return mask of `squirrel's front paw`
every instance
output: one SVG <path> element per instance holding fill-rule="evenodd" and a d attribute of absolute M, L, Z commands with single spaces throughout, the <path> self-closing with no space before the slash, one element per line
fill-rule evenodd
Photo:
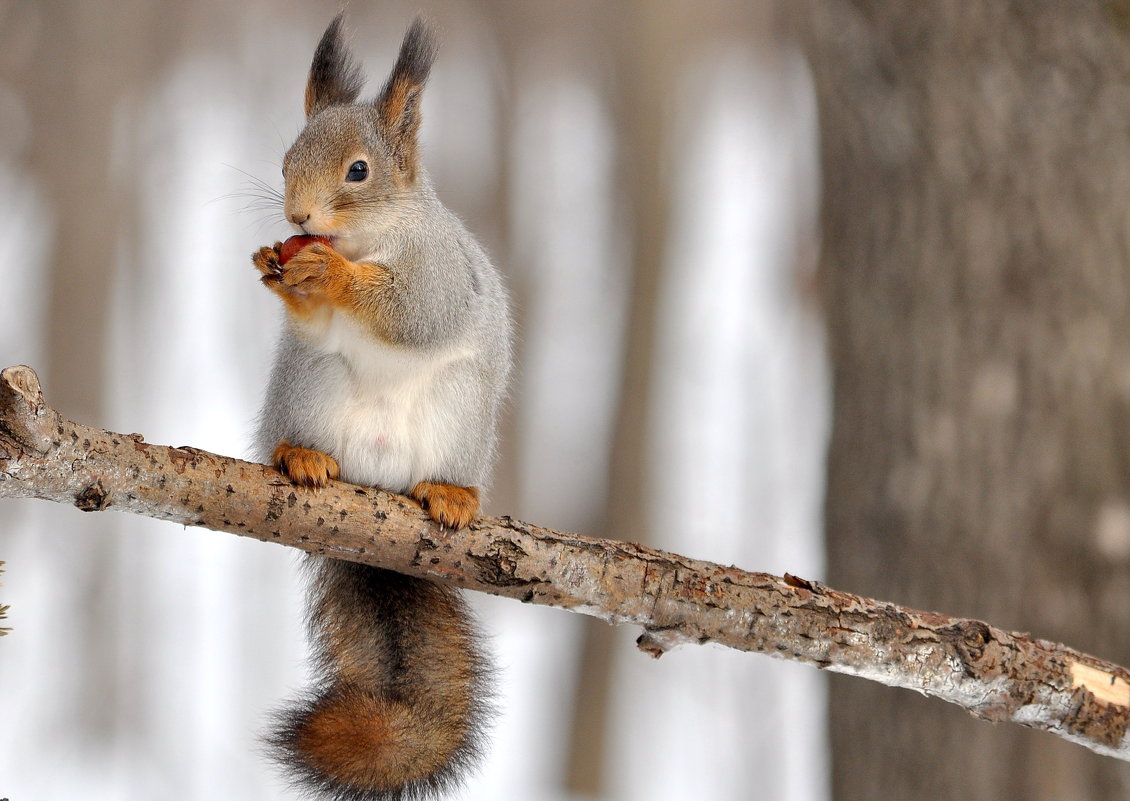
<path fill-rule="evenodd" d="M 338 479 L 340 472 L 338 464 L 330 455 L 317 450 L 295 446 L 283 439 L 273 452 L 272 460 L 279 470 L 297 484 L 318 488 L 326 485 L 328 481 Z"/>
<path fill-rule="evenodd" d="M 267 282 L 277 281 L 282 269 L 280 263 L 280 250 L 282 243 L 278 242 L 273 246 L 265 246 L 261 248 L 252 255 L 252 263 L 262 274 L 262 281 Z"/>
<path fill-rule="evenodd" d="M 281 271 L 280 278 L 282 284 L 301 294 L 323 293 L 341 277 L 344 271 L 345 259 L 327 245 L 317 242 L 303 248 L 280 267 Z"/>

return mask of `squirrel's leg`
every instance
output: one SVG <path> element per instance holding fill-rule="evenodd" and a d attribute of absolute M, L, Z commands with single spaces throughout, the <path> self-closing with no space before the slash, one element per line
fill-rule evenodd
<path fill-rule="evenodd" d="M 475 517 L 479 509 L 479 490 L 475 487 L 465 487 L 433 482 L 419 482 L 410 490 L 410 496 L 420 502 L 431 518 L 445 526 L 457 529 L 468 525 Z"/>
<path fill-rule="evenodd" d="M 326 453 L 312 449 L 295 446 L 283 439 L 273 452 L 272 460 L 279 470 L 296 483 L 317 488 L 324 486 L 331 480 L 337 479 L 340 474 L 339 466 L 333 458 Z"/>

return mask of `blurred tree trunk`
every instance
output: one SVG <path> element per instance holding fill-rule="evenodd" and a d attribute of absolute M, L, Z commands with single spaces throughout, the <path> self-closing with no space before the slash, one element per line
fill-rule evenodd
<path fill-rule="evenodd" d="M 757 9 L 729 0 L 690 4 L 637 0 L 596 6 L 585 25 L 600 32 L 596 40 L 615 54 L 615 78 L 607 89 L 620 136 L 617 147 L 619 199 L 625 210 L 624 226 L 631 246 L 631 287 L 621 381 L 616 409 L 610 473 L 613 478 L 604 523 L 594 529 L 598 535 L 647 544 L 653 540 L 648 513 L 654 504 L 652 467 L 655 459 L 649 435 L 654 419 L 655 365 L 658 335 L 665 323 L 659 313 L 661 289 L 664 279 L 675 193 L 673 164 L 684 145 L 676 138 L 680 83 L 722 31 L 755 39 L 765 22 Z M 570 737 L 566 787 L 572 793 L 596 798 L 607 791 L 609 736 L 609 702 L 616 665 L 614 628 L 586 619 L 579 671 L 584 679 L 579 685 Z"/>
<path fill-rule="evenodd" d="M 103 423 L 111 292 L 123 229 L 128 227 L 131 196 L 114 168 L 123 149 L 115 144 L 115 123 L 120 121 L 123 101 L 151 74 L 161 58 L 161 5 L 143 0 L 126 0 L 113 4 L 44 0 L 12 8 L 5 20 L 16 31 L 19 43 L 0 64 L 0 85 L 7 77 L 21 92 L 27 111 L 29 130 L 27 161 L 47 209 L 53 249 L 45 282 L 45 374 L 58 393 L 60 411 Z M 133 710 L 123 712 L 128 693 L 121 693 L 124 672 L 101 669 L 115 663 L 115 646 L 121 633 L 116 613 L 117 595 L 106 579 L 120 555 L 117 539 L 98 536 L 81 544 L 83 568 L 72 584 L 94 626 L 75 626 L 74 637 L 83 641 L 82 652 L 91 655 L 88 671 L 59 676 L 60 709 L 77 710 L 75 721 L 90 737 L 103 737 Z M 101 705 L 82 704 L 83 696 L 105 699 Z M 113 528 L 108 521 L 91 522 L 88 528 Z M 28 267 L 13 258 L 8 265 L 14 271 Z M 154 33 L 142 46 L 140 30 Z"/>
<path fill-rule="evenodd" d="M 610 473 L 613 480 L 601 533 L 645 544 L 649 539 L 647 528 L 649 457 L 646 436 L 651 413 L 652 376 L 656 341 L 656 320 L 671 199 L 670 177 L 665 158 L 670 133 L 663 100 L 671 90 L 686 53 L 686 11 L 680 6 L 664 5 L 642 15 L 639 0 L 601 9 L 601 24 L 594 26 L 608 37 L 623 38 L 623 44 L 610 47 L 616 55 L 617 80 L 608 88 L 620 138 L 617 144 L 618 181 L 623 193 L 619 199 L 626 209 L 625 225 L 631 245 L 631 286 L 623 364 L 611 451 Z M 607 792 L 607 755 L 609 748 L 609 699 L 616 662 L 614 651 L 616 631 L 593 621 L 585 621 L 578 673 L 585 679 L 579 683 L 569 742 L 566 788 L 572 793 L 595 798 Z"/>
<path fill-rule="evenodd" d="M 1026 630 L 1123 662 L 1130 660 L 1130 288 L 1127 271 L 1130 225 L 1130 3 L 904 3 L 831 0 L 787 8 L 809 53 L 820 104 L 824 183 L 822 276 L 834 373 L 834 415 L 827 502 L 829 582 L 844 589 Z M 834 681 L 831 709 L 837 799 L 1122 799 L 1130 789 L 1130 767 L 1035 732 L 979 724 L 946 705 L 859 681 Z"/>
<path fill-rule="evenodd" d="M 225 18 L 218 2 L 188 4 L 167 0 L 124 0 L 75 3 L 70 0 L 39 0 L 33 3 L 0 4 L 0 24 L 9 45 L 0 58 L 0 87 L 13 86 L 26 113 L 28 140 L 24 159 L 44 203 L 51 250 L 42 292 L 46 298 L 43 369 L 61 412 L 100 424 L 106 423 L 108 387 L 123 379 L 109 368 L 112 290 L 116 280 L 143 285 L 144 271 L 131 257 L 140 252 L 141 188 L 170 177 L 139 173 L 137 153 L 145 148 L 140 110 L 180 54 L 236 36 L 237 7 Z M 58 553 L 58 569 L 69 574 L 68 588 L 80 602 L 83 615 L 75 617 L 69 638 L 86 658 L 84 671 L 64 671 L 56 678 L 58 705 L 44 714 L 61 714 L 83 735 L 102 744 L 117 739 L 107 733 L 133 730 L 144 706 L 136 691 L 138 657 L 122 657 L 122 639 L 130 635 L 121 613 L 124 594 L 111 580 L 123 558 L 124 542 L 118 537 L 94 535 L 95 530 L 116 531 L 120 526 L 112 520 L 88 520 L 83 525 L 92 535 L 76 545 L 71 531 L 56 531 L 59 540 L 42 543 L 42 553 Z M 14 271 L 31 267 L 14 257 L 5 266 Z M 136 259 L 156 263 L 159 254 L 141 253 Z"/>
<path fill-rule="evenodd" d="M 47 375 L 60 394 L 59 408 L 80 418 L 101 421 L 106 342 L 108 337 L 110 292 L 121 227 L 130 203 L 119 176 L 113 174 L 115 114 L 120 114 L 119 103 L 151 68 L 149 56 L 158 54 L 155 35 L 152 48 L 136 48 L 137 28 L 151 28 L 160 20 L 147 3 L 128 0 L 113 7 L 47 0 L 23 11 L 31 42 L 28 61 L 15 73 L 36 89 L 25 94 L 31 127 L 29 161 L 57 226 L 47 296 Z M 116 58 L 104 57 L 109 46 Z M 61 48 L 60 40 L 73 43 Z"/>

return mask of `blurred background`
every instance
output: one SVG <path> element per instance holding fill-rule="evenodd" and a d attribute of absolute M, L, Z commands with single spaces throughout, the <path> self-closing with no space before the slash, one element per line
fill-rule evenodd
<path fill-rule="evenodd" d="M 424 99 L 424 160 L 444 200 L 482 240 L 509 280 L 519 324 L 518 367 L 488 509 L 564 530 L 631 540 L 753 570 L 791 573 L 900 603 L 978 617 L 1130 663 L 1129 419 L 1130 3 L 891 3 L 875 1 L 434 0 L 425 6 L 445 42 Z M 282 313 L 249 266 L 251 251 L 288 234 L 279 209 L 263 206 L 255 182 L 281 187 L 280 158 L 302 126 L 301 102 L 309 56 L 338 3 L 309 0 L 0 0 L 0 214 L 10 233 L 0 266 L 0 363 L 34 365 L 50 402 L 70 418 L 165 443 L 246 456 Z M 0 502 L 0 553 L 13 633 L 0 642 L 0 790 L 15 801 L 293 798 L 258 745 L 270 709 L 305 682 L 299 554 L 263 543 L 127 517 L 11 500 Z M 634 649 L 636 633 L 563 612 L 476 595 L 472 599 L 501 669 L 500 714 L 485 764 L 462 799 L 1112 799 L 1130 793 L 1128 770 L 1042 733 L 978 723 L 942 703 L 750 654 L 687 646 L 653 662 Z M 348 22 L 375 93 L 418 3 L 352 2 Z"/>

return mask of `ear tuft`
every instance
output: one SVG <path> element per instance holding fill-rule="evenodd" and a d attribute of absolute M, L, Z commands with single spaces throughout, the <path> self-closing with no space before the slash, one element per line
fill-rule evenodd
<path fill-rule="evenodd" d="M 416 17 L 404 37 L 396 64 L 375 103 L 381 127 L 390 146 L 394 160 L 402 173 L 409 181 L 414 180 L 418 162 L 417 135 L 420 123 L 419 100 L 436 55 L 438 46 L 428 25 L 422 17 Z"/>
<path fill-rule="evenodd" d="M 355 102 L 361 91 L 364 81 L 359 64 L 354 60 L 344 41 L 342 26 L 344 15 L 342 10 L 326 29 L 316 49 L 310 69 L 305 96 L 305 112 L 308 119 L 321 110 L 332 105 L 347 105 Z"/>
<path fill-rule="evenodd" d="M 382 91 L 382 95 L 388 92 L 394 82 L 399 79 L 422 86 L 428 77 L 438 50 L 435 38 L 428 24 L 422 16 L 417 16 L 412 22 L 402 42 L 397 62 L 387 84 Z"/>

